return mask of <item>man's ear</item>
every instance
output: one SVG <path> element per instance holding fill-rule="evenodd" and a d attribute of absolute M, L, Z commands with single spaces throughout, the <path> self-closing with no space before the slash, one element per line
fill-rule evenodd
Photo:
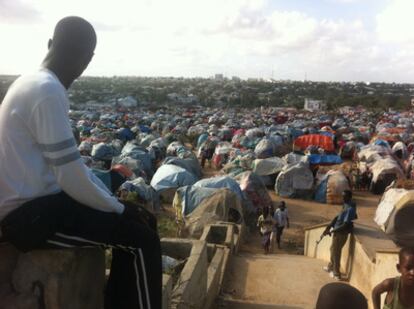
<path fill-rule="evenodd" d="M 48 49 L 50 49 L 52 44 L 52 39 L 49 39 L 48 42 Z"/>

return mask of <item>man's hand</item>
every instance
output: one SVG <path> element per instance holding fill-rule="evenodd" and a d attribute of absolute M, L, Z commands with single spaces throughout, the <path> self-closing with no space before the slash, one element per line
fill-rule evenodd
<path fill-rule="evenodd" d="M 155 231 L 157 231 L 157 220 L 155 216 L 150 212 L 142 206 L 126 201 L 120 201 L 124 206 L 124 211 L 122 214 L 126 219 L 135 221 L 142 224 L 147 226 Z"/>
<path fill-rule="evenodd" d="M 324 231 L 323 234 L 323 235 L 327 236 L 325 235 L 331 236 L 330 227 L 329 225 Z"/>

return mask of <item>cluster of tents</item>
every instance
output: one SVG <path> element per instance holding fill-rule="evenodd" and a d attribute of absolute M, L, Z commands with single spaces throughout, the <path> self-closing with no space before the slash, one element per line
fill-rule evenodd
<path fill-rule="evenodd" d="M 289 198 L 313 199 L 319 203 L 342 204 L 342 191 L 353 189 L 365 177 L 368 181 L 367 187 L 373 194 L 381 194 L 399 182 L 412 178 L 413 145 L 411 114 L 386 113 L 379 115 L 370 113 L 326 114 L 305 114 L 286 110 L 262 109 L 245 110 L 200 108 L 189 111 L 184 109 L 162 109 L 155 112 L 136 110 L 71 111 L 71 117 L 75 135 L 79 141 L 79 149 L 86 163 L 97 177 L 103 181 L 109 189 L 123 197 L 137 199 L 155 212 L 160 210 L 162 201 L 171 203 L 176 211 L 176 220 L 182 234 L 197 236 L 205 223 L 217 220 L 227 220 L 254 224 L 257 209 L 273 205 L 267 188 L 272 188 L 278 196 Z M 200 164 L 205 159 L 206 149 L 213 155 L 206 160 L 215 169 L 218 176 L 203 179 L 203 169 Z"/>

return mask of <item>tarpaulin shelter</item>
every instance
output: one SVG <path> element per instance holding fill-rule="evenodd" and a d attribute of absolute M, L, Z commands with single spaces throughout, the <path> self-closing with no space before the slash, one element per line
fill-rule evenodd
<path fill-rule="evenodd" d="M 303 135 L 299 137 L 294 140 L 294 146 L 300 149 L 305 149 L 309 147 L 310 146 L 316 146 L 325 150 L 329 152 L 333 152 L 335 149 L 332 138 L 331 137 L 320 134 L 309 134 L 307 135 Z"/>
<path fill-rule="evenodd" d="M 282 170 L 286 164 L 286 162 L 282 159 L 278 157 L 270 157 L 272 158 L 261 159 L 257 159 L 253 161 L 253 166 L 252 168 L 253 172 L 260 176 L 265 176 L 279 173 Z"/>
<path fill-rule="evenodd" d="M 389 189 L 384 194 L 379 205 L 378 205 L 374 221 L 400 246 L 414 247 L 414 226 L 412 223 L 412 219 L 414 216 L 414 190 L 396 189 Z"/>
<path fill-rule="evenodd" d="M 162 165 L 165 164 L 171 164 L 179 166 L 185 169 L 194 175 L 198 178 L 202 178 L 202 170 L 199 162 L 197 158 L 193 157 L 194 158 L 188 158 L 182 159 L 178 157 L 166 157 L 162 163 Z"/>
<path fill-rule="evenodd" d="M 155 190 L 151 186 L 147 184 L 143 178 L 139 177 L 132 180 L 125 181 L 119 188 L 119 190 L 129 192 L 133 192 L 138 194 L 141 203 L 142 201 L 144 205 L 149 211 L 155 212 L 160 210 L 160 201 L 159 196 Z"/>
<path fill-rule="evenodd" d="M 309 167 L 308 163 L 302 162 L 293 165 L 289 165 L 284 168 L 279 174 L 276 180 L 275 187 L 276 194 L 283 197 L 294 198 L 309 198 L 312 194 L 313 180 L 314 182 L 313 174 Z"/>
<path fill-rule="evenodd" d="M 321 203 L 336 204 L 343 204 L 343 198 L 342 193 L 346 190 L 351 190 L 349 181 L 345 175 L 342 171 L 332 170 L 327 173 L 323 175 L 318 179 L 315 192 L 315 200 Z"/>
<path fill-rule="evenodd" d="M 198 187 L 213 188 L 217 189 L 222 188 L 227 188 L 236 194 L 240 199 L 241 201 L 243 198 L 243 194 L 237 181 L 232 178 L 228 176 L 219 176 L 215 177 L 207 178 L 200 180 L 194 184 L 194 187 Z"/>
<path fill-rule="evenodd" d="M 155 173 L 151 181 L 151 185 L 157 192 L 161 192 L 173 188 L 178 188 L 187 185 L 193 185 L 199 179 L 195 175 L 183 168 L 175 165 L 170 164 L 166 164 L 160 166 Z"/>
<path fill-rule="evenodd" d="M 390 157 L 386 157 L 374 162 L 370 168 L 372 172 L 373 177 L 371 182 L 370 191 L 375 194 L 382 194 L 387 186 L 389 186 L 394 180 L 401 179 L 405 178 L 404 172 L 399 165 L 394 159 Z"/>
<path fill-rule="evenodd" d="M 226 188 L 219 189 L 210 189 L 214 190 L 213 194 L 204 198 L 190 214 L 184 217 L 177 218 L 177 222 L 179 226 L 179 232 L 180 236 L 185 237 L 200 238 L 204 228 L 207 225 L 219 221 L 227 221 L 240 224 L 243 223 L 243 214 L 240 200 L 235 193 Z M 181 204 L 181 202 L 176 200 L 180 195 L 176 194 L 174 198 L 174 205 Z"/>

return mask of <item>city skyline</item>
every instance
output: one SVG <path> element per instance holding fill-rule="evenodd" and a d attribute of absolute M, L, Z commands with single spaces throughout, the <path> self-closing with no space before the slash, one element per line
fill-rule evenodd
<path fill-rule="evenodd" d="M 175 1 L 151 0 L 144 1 L 120 0 L 115 5 L 112 1 L 76 0 L 65 3 L 52 0 L 31 1 L 27 0 L 0 0 L 0 36 L 3 40 L 0 64 L 0 74 L 21 74 L 36 70 L 47 52 L 47 41 L 52 35 L 54 26 L 60 18 L 70 15 L 82 16 L 91 22 L 97 31 L 98 43 L 94 59 L 86 71 L 85 75 L 102 76 L 126 75 L 141 76 L 208 77 L 221 73 L 227 77 L 238 76 L 242 78 L 273 78 L 279 80 L 356 81 L 414 83 L 414 33 L 410 24 L 410 15 L 414 8 L 414 0 L 327 0 L 310 1 L 302 0 L 279 1 L 261 0 L 179 0 Z"/>

